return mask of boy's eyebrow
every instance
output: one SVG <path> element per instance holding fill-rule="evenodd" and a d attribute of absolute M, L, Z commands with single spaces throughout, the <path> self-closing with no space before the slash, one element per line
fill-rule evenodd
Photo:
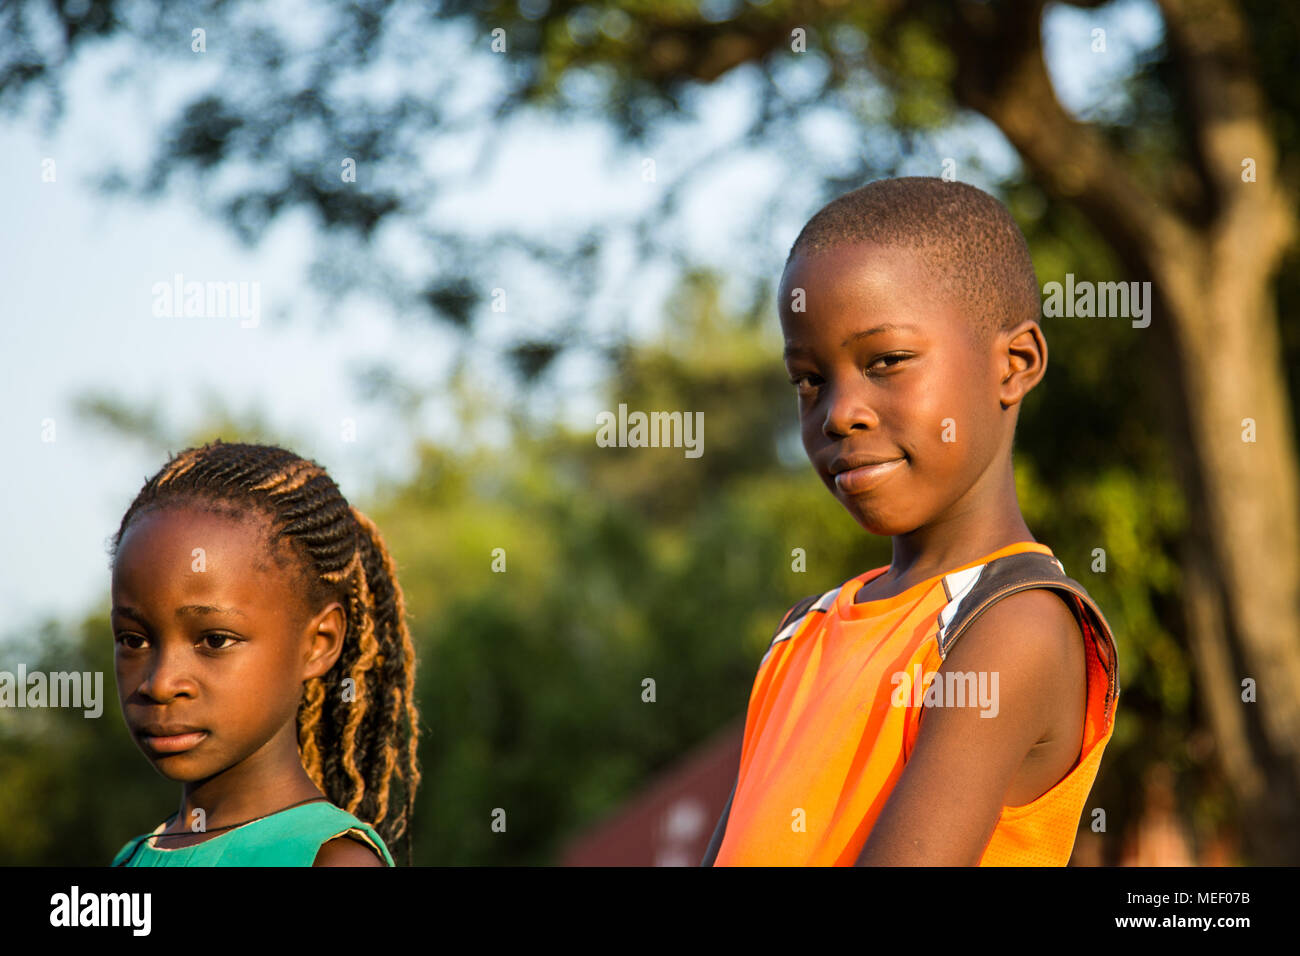
<path fill-rule="evenodd" d="M 916 327 L 911 325 L 892 323 L 884 323 L 871 328 L 854 332 L 841 343 L 841 348 L 847 347 L 854 342 L 873 335 L 885 332 L 912 332 L 917 331 Z M 786 344 L 783 354 L 785 358 L 800 354 L 805 354 L 809 351 L 801 346 L 793 344 Z"/>
<path fill-rule="evenodd" d="M 871 328 L 853 333 L 841 343 L 841 347 L 845 347 L 858 340 L 883 332 L 917 331 L 916 326 L 892 323 L 885 323 Z"/>

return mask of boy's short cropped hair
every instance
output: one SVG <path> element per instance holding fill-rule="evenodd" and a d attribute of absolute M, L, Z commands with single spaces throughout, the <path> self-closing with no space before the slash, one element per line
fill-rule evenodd
<path fill-rule="evenodd" d="M 1038 321 L 1041 308 L 1039 287 L 1025 238 L 1006 208 L 995 198 L 972 185 L 933 177 L 903 177 L 875 181 L 832 200 L 810 219 L 793 243 L 787 261 L 841 245 L 864 242 L 915 249 L 923 266 L 967 314 L 983 339 L 996 330 L 1009 329 L 1026 320 Z"/>

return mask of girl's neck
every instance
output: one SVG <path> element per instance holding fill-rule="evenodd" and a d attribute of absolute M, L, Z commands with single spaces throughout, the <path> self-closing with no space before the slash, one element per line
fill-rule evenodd
<path fill-rule="evenodd" d="M 249 821 L 311 798 L 325 796 L 303 768 L 295 742 L 291 751 L 286 747 L 268 749 L 252 755 L 221 773 L 203 780 L 185 784 L 178 814 L 164 832 L 197 832 Z"/>

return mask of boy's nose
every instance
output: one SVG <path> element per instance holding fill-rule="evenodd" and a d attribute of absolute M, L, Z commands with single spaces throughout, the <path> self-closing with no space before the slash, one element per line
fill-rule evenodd
<path fill-rule="evenodd" d="M 828 438 L 837 439 L 845 437 L 856 429 L 871 429 L 879 426 L 879 418 L 860 389 L 839 388 L 832 392 L 823 424 L 823 432 Z"/>

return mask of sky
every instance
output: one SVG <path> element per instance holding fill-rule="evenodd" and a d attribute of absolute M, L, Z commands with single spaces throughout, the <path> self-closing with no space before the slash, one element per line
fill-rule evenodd
<path fill-rule="evenodd" d="M 109 158 L 137 165 L 147 157 L 159 125 L 205 76 L 173 65 L 142 89 L 105 93 L 110 73 L 130 54 L 122 44 L 108 44 L 76 63 L 67 83 L 69 111 L 53 135 L 46 135 L 34 111 L 4 123 L 0 167 L 0 268 L 0 428 L 6 460 L 1 475 L 9 539 L 0 557 L 0 638 L 26 635 L 45 617 L 73 620 L 108 603 L 108 540 L 141 483 L 164 463 L 157 450 L 108 432 L 75 413 L 76 396 L 101 392 L 138 407 L 157 405 L 175 434 L 197 426 L 214 396 L 235 412 L 256 411 L 300 453 L 323 462 L 352 501 L 360 502 L 379 479 L 401 477 L 411 466 L 411 427 L 360 392 L 353 374 L 367 363 L 384 363 L 407 381 L 437 382 L 445 378 L 454 341 L 448 331 L 360 297 L 345 300 L 333 321 L 322 321 L 323 303 L 306 278 L 315 241 L 313 224 L 302 215 L 283 216 L 259 246 L 248 250 L 202 208 L 193 189 L 179 188 L 150 203 L 98 194 L 91 182 Z M 530 118 L 511 127 L 483 179 L 438 210 L 445 222 L 511 225 L 545 234 L 559 225 L 642 207 L 656 198 L 641 178 L 641 156 L 618 147 L 612 130 L 597 121 L 561 128 Z M 1160 19 L 1151 3 L 1121 0 L 1095 12 L 1052 6 L 1044 32 L 1047 60 L 1062 103 L 1083 117 L 1111 107 L 1134 54 L 1160 41 Z M 726 213 L 783 175 L 773 158 L 752 153 L 712 171 L 688 192 L 680 232 L 693 258 L 726 266 L 739 227 Z M 178 274 L 203 281 L 258 281 L 261 321 L 248 329 L 237 318 L 156 316 L 153 288 Z M 683 163 L 721 138 L 743 113 L 749 92 L 740 76 L 703 95 L 699 122 L 673 131 L 656 154 Z M 604 262 L 609 276 L 634 276 L 630 324 L 641 336 L 655 334 L 671 276 L 640 271 L 627 250 L 614 249 Z M 995 129 L 977 117 L 930 143 L 932 156 L 978 152 L 994 175 L 1014 169 L 1016 159 Z M 601 403 L 591 387 L 596 370 L 578 358 L 563 366 L 554 417 L 591 430 Z M 461 438 L 448 406 L 435 400 L 426 406 L 416 427 L 420 435 L 452 445 Z M 516 338 L 536 316 L 522 305 L 485 328 L 481 339 L 488 347 Z M 801 222 L 791 220 L 772 244 L 775 272 Z M 404 271 L 424 268 L 417 250 L 397 247 L 393 255 Z M 1106 29 L 1107 54 L 1092 52 L 1092 29 Z M 55 159 L 56 182 L 41 182 L 42 161 Z M 546 288 L 533 289 L 538 315 L 546 314 Z M 356 422 L 356 441 L 344 441 L 344 420 Z M 469 37 L 449 34 L 447 43 L 470 43 Z M 491 80 L 470 74 L 467 84 Z"/>

